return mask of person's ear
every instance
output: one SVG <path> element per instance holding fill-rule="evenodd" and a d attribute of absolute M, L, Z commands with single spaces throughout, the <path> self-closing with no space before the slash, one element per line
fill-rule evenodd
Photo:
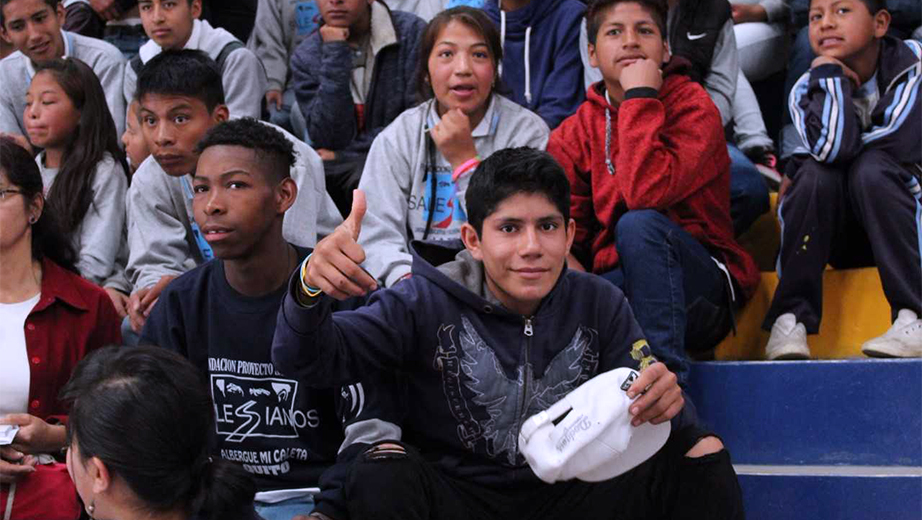
<path fill-rule="evenodd" d="M 229 110 L 227 106 L 223 104 L 216 106 L 212 113 L 213 120 L 217 124 L 222 123 L 229 120 Z"/>
<path fill-rule="evenodd" d="M 45 201 L 44 194 L 38 193 L 33 196 L 28 209 L 29 217 L 30 222 L 34 224 L 36 222 L 40 219 L 43 213 Z"/>
<path fill-rule="evenodd" d="M 460 229 L 461 237 L 462 241 L 475 260 L 482 261 L 483 257 L 480 238 L 475 228 L 469 223 L 465 222 Z"/>
<path fill-rule="evenodd" d="M 571 218 L 568 223 L 566 227 L 566 232 L 567 240 L 566 251 L 568 255 L 571 250 L 573 243 L 575 239 L 576 228 L 576 224 L 575 220 Z"/>
<path fill-rule="evenodd" d="M 276 200 L 277 212 L 280 214 L 284 214 L 294 203 L 297 197 L 298 189 L 297 185 L 293 179 L 289 177 L 285 177 L 276 188 Z"/>
<path fill-rule="evenodd" d="M 671 59 L 671 52 L 669 42 L 666 40 L 664 40 L 664 45 L 663 60 L 662 62 L 664 65 L 668 63 Z"/>
<path fill-rule="evenodd" d="M 100 458 L 93 456 L 86 463 L 88 474 L 92 480 L 92 487 L 94 495 L 99 495 L 109 490 L 112 485 L 112 476 L 104 462 Z"/>
<path fill-rule="evenodd" d="M 190 6 L 190 11 L 193 18 L 196 19 L 200 18 L 202 11 L 202 4 L 201 0 L 192 0 Z"/>
<path fill-rule="evenodd" d="M 9 45 L 13 45 L 12 40 L 10 39 L 5 27 L 6 26 L 0 26 L 0 39 L 2 39 L 5 44 Z"/>
<path fill-rule="evenodd" d="M 875 37 L 879 39 L 885 36 L 889 28 L 891 21 L 891 15 L 886 9 L 882 9 L 874 15 L 874 31 Z"/>
<path fill-rule="evenodd" d="M 596 53 L 596 48 L 594 44 L 590 43 L 588 45 L 588 55 L 589 63 L 592 67 L 597 68 L 599 67 L 599 62 L 598 57 Z"/>

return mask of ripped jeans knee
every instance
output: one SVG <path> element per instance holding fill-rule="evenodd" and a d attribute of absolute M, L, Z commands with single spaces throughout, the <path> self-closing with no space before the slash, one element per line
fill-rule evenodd
<path fill-rule="evenodd" d="M 408 458 L 408 454 L 405 447 L 397 441 L 382 441 L 370 447 L 362 454 L 363 460 L 367 461 L 390 460 L 399 460 Z"/>

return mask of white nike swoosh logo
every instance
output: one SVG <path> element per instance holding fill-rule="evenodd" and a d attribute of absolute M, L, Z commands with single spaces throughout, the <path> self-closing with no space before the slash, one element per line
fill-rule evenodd
<path fill-rule="evenodd" d="M 698 34 L 693 34 L 689 32 L 687 32 L 687 38 L 692 41 L 700 39 L 706 36 L 706 32 Z"/>

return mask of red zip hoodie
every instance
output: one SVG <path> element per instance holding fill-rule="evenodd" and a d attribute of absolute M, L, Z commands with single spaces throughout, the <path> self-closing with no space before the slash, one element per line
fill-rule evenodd
<path fill-rule="evenodd" d="M 759 281 L 758 269 L 753 259 L 734 239 L 729 207 L 730 163 L 719 112 L 704 89 L 683 73 L 688 64 L 675 57 L 664 71 L 664 82 L 657 94 L 651 89 L 633 89 L 621 105 L 613 106 L 606 101 L 604 82 L 596 83 L 590 88 L 585 102 L 551 134 L 547 149 L 563 166 L 571 183 L 571 216 L 577 223 L 574 251 L 577 255 L 591 253 L 593 273 L 605 273 L 618 265 L 614 231 L 621 216 L 630 210 L 655 209 L 665 214 L 711 251 L 712 255 L 725 263 L 747 299 L 753 294 Z M 612 170 L 606 165 L 606 141 L 608 137 Z M 610 115 L 610 134 L 606 129 L 606 109 Z"/>

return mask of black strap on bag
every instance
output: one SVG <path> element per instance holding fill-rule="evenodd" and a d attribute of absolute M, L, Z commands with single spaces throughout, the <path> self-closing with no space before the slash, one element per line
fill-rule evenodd
<path fill-rule="evenodd" d="M 218 54 L 216 62 L 223 75 L 225 62 L 230 54 L 238 49 L 243 48 L 244 44 L 237 40 L 233 40 L 225 45 Z M 130 65 L 136 76 L 139 74 L 143 64 L 140 55 L 135 55 L 130 61 Z"/>
<path fill-rule="evenodd" d="M 426 132 L 427 149 L 426 158 L 427 170 L 424 176 L 424 183 L 430 174 L 432 175 L 430 193 L 430 199 L 427 211 L 428 211 L 427 222 L 423 237 L 424 241 L 428 239 L 433 221 L 434 217 L 434 210 L 437 194 L 437 185 L 438 181 L 435 168 L 435 161 L 436 147 L 430 133 Z"/>

